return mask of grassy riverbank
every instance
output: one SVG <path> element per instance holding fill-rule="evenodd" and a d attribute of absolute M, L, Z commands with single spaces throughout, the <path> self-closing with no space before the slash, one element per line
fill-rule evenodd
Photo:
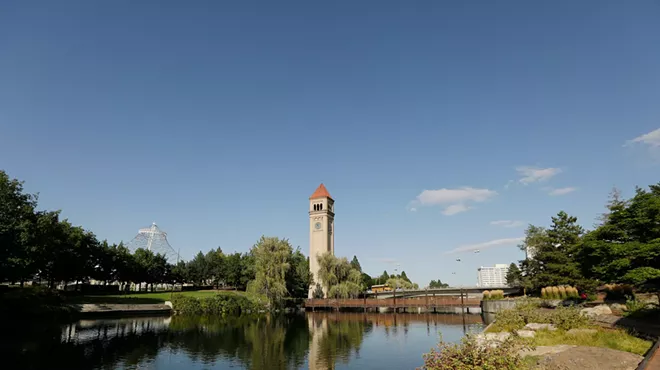
<path fill-rule="evenodd" d="M 112 295 L 96 295 L 74 296 L 66 298 L 67 302 L 78 304 L 88 303 L 95 304 L 158 304 L 166 301 L 170 301 L 176 297 L 184 297 L 201 298 L 212 297 L 218 295 L 235 295 L 244 296 L 248 294 L 241 291 L 228 291 L 206 290 L 200 290 L 202 291 L 170 292 L 135 293 Z"/>

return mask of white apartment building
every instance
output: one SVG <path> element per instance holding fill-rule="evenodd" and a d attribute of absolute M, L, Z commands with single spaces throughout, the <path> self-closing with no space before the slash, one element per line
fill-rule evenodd
<path fill-rule="evenodd" d="M 506 281 L 506 275 L 510 266 L 506 264 L 495 264 L 495 267 L 483 267 L 478 268 L 478 287 L 503 287 L 507 286 Z"/>

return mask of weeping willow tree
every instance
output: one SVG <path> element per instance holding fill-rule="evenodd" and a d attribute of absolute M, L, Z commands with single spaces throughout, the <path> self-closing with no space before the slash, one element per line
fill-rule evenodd
<path fill-rule="evenodd" d="M 339 258 L 329 253 L 318 256 L 319 270 L 318 275 L 326 291 L 329 298 L 351 298 L 356 297 L 360 294 L 362 277 L 361 272 L 350 264 L 346 257 Z"/>
<path fill-rule="evenodd" d="M 271 305 L 277 305 L 286 297 L 288 293 L 286 285 L 286 274 L 290 267 L 289 260 L 291 254 L 292 248 L 288 240 L 275 237 L 263 237 L 252 247 L 251 253 L 254 258 L 255 278 L 248 285 L 248 291 L 255 294 L 262 294 L 267 297 Z"/>
<path fill-rule="evenodd" d="M 419 288 L 418 284 L 410 282 L 410 281 L 402 278 L 392 277 L 387 280 L 386 284 L 392 288 L 394 289 L 398 288 L 405 289 L 419 289 Z"/>

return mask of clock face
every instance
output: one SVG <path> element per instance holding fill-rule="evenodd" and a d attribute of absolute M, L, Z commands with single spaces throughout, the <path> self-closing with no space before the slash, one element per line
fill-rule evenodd
<path fill-rule="evenodd" d="M 316 222 L 315 225 L 315 229 L 320 230 L 322 226 L 323 225 L 319 222 Z"/>

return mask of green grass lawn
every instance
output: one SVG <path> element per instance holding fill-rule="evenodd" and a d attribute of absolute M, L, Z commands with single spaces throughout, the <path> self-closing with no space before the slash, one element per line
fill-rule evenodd
<path fill-rule="evenodd" d="M 597 333 L 582 333 L 574 335 L 570 335 L 562 330 L 550 331 L 542 330 L 536 332 L 536 336 L 532 339 L 525 340 L 535 346 L 571 345 L 601 347 L 633 353 L 643 356 L 652 346 L 652 342 L 632 336 L 622 329 L 612 329 L 596 328 Z"/>
<path fill-rule="evenodd" d="M 219 294 L 235 294 L 244 295 L 247 293 L 240 291 L 226 291 L 202 290 L 202 291 L 170 292 L 161 292 L 143 293 L 133 292 L 128 294 L 110 295 L 92 295 L 67 297 L 67 303 L 74 303 L 81 304 L 85 303 L 106 304 L 158 304 L 169 300 L 176 295 L 200 298 L 212 296 Z"/>

